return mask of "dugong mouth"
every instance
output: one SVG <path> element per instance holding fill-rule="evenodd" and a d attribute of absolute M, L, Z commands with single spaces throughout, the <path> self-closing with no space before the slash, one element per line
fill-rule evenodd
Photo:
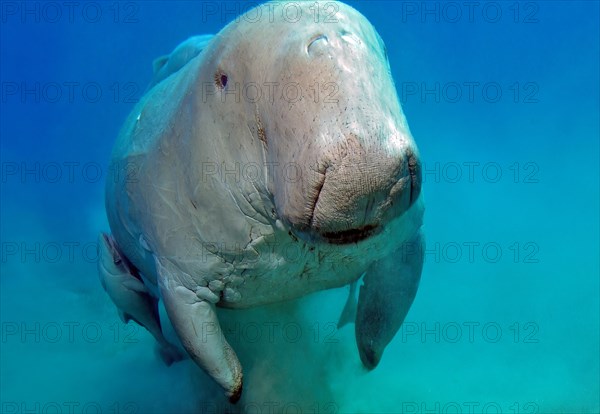
<path fill-rule="evenodd" d="M 353 243 L 357 243 L 377 234 L 384 228 L 377 224 L 369 224 L 357 228 L 337 231 L 329 231 L 321 232 L 315 229 L 302 231 L 297 229 L 293 230 L 296 235 L 302 239 L 313 242 L 323 242 L 335 245 L 345 245 Z"/>
<path fill-rule="evenodd" d="M 303 213 L 291 217 L 283 215 L 284 221 L 299 238 L 309 242 L 320 242 L 335 245 L 346 245 L 363 241 L 380 233 L 391 220 L 402 215 L 409 210 L 419 197 L 421 184 L 421 175 L 416 158 L 411 155 L 406 157 L 405 166 L 393 175 L 393 179 L 381 180 L 382 184 L 377 187 L 366 187 L 368 192 L 352 193 L 353 186 L 359 187 L 361 182 L 369 182 L 359 175 L 359 179 L 348 184 L 348 180 L 340 174 L 331 173 L 323 173 L 319 180 L 313 184 L 313 189 L 307 197 L 309 207 L 304 209 Z"/>
<path fill-rule="evenodd" d="M 354 243 L 364 240 L 380 231 L 380 226 L 371 224 L 354 229 L 341 231 L 325 232 L 321 234 L 321 237 L 327 242 L 331 244 L 336 244 L 340 245 Z"/>

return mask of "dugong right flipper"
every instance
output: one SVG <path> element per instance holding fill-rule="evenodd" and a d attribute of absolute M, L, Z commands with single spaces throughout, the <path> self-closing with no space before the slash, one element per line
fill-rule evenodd
<path fill-rule="evenodd" d="M 183 346 L 194 362 L 204 369 L 212 378 L 226 390 L 230 402 L 234 403 L 238 401 L 242 392 L 242 368 L 237 356 L 223 335 L 216 313 L 215 304 L 219 298 L 206 289 L 201 288 L 195 292 L 184 286 L 179 279 L 181 275 L 177 268 L 167 259 L 155 259 L 156 266 L 160 275 L 159 282 L 160 292 L 168 315 L 174 329 L 180 339 Z"/>
<path fill-rule="evenodd" d="M 419 230 L 416 235 L 408 242 L 402 245 L 391 255 L 373 263 L 367 270 L 363 285 L 360 290 L 355 328 L 356 339 L 361 360 L 364 366 L 369 369 L 375 368 L 378 364 L 386 346 L 391 341 L 403 322 L 415 297 L 419 283 L 423 264 L 424 252 L 424 237 Z"/>
<path fill-rule="evenodd" d="M 143 282 L 136 274 L 137 272 L 122 253 L 111 235 L 102 233 L 98 239 L 99 253 L 98 268 L 101 284 L 117 308 L 121 319 L 126 325 L 131 319 L 149 331 L 158 343 L 158 353 L 167 366 L 182 359 L 183 355 L 171 344 L 167 341 L 163 335 L 159 320 L 157 303 L 156 299 L 152 298 Z"/>

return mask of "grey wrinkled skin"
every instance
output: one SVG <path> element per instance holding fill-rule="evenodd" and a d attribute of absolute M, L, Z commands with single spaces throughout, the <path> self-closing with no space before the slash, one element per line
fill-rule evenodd
<path fill-rule="evenodd" d="M 236 356 L 219 329 L 215 306 L 241 309 L 300 297 L 309 293 L 353 283 L 366 271 L 357 309 L 356 333 L 360 356 L 367 369 L 377 365 L 383 351 L 404 320 L 417 289 L 422 267 L 422 254 L 404 255 L 403 243 L 422 246 L 421 229 L 423 212 L 419 155 L 399 103 L 382 40 L 364 16 L 348 6 L 335 2 L 319 2 L 321 14 L 315 17 L 314 2 L 294 2 L 302 11 L 302 18 L 294 24 L 282 17 L 282 2 L 261 5 L 263 18 L 258 22 L 242 18 L 229 24 L 218 35 L 193 37 L 156 65 L 157 72 L 152 86 L 127 119 L 115 146 L 111 163 L 114 178 L 107 182 L 106 205 L 112 235 L 120 251 L 139 272 L 149 294 L 163 301 L 172 325 L 190 357 L 222 386 L 233 402 L 241 396 L 242 370 Z"/>

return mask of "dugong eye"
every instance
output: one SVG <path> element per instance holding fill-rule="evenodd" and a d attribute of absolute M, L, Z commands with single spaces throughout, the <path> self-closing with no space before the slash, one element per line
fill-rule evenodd
<path fill-rule="evenodd" d="M 225 88 L 227 84 L 228 80 L 228 78 L 226 74 L 221 71 L 217 71 L 215 74 L 215 82 L 217 86 L 221 89 Z"/>

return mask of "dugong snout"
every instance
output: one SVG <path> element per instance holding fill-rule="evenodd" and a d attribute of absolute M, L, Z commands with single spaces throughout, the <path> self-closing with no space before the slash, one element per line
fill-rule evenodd
<path fill-rule="evenodd" d="M 365 141 L 350 133 L 343 142 L 323 159 L 319 161 L 316 173 L 311 175 L 307 188 L 304 215 L 291 215 L 290 224 L 296 233 L 304 239 L 322 241 L 334 244 L 344 244 L 358 242 L 380 232 L 386 224 L 409 209 L 418 198 L 421 190 L 421 169 L 418 155 L 409 147 L 395 154 L 390 154 L 380 148 L 369 148 Z"/>
<path fill-rule="evenodd" d="M 340 19 L 334 24 L 321 24 L 308 20 L 303 28 L 286 32 L 277 45 L 278 57 L 265 63 L 270 77 L 282 85 L 295 85 L 308 92 L 299 99 L 287 99 L 284 94 L 275 96 L 274 102 L 259 103 L 255 111 L 259 120 L 257 128 L 263 132 L 267 160 L 275 166 L 268 176 L 268 190 L 272 194 L 277 214 L 293 233 L 306 241 L 345 244 L 361 241 L 383 230 L 387 224 L 409 210 L 420 194 L 421 182 L 419 155 L 398 99 L 383 41 L 365 18 L 349 8 L 344 8 L 349 17 Z"/>

